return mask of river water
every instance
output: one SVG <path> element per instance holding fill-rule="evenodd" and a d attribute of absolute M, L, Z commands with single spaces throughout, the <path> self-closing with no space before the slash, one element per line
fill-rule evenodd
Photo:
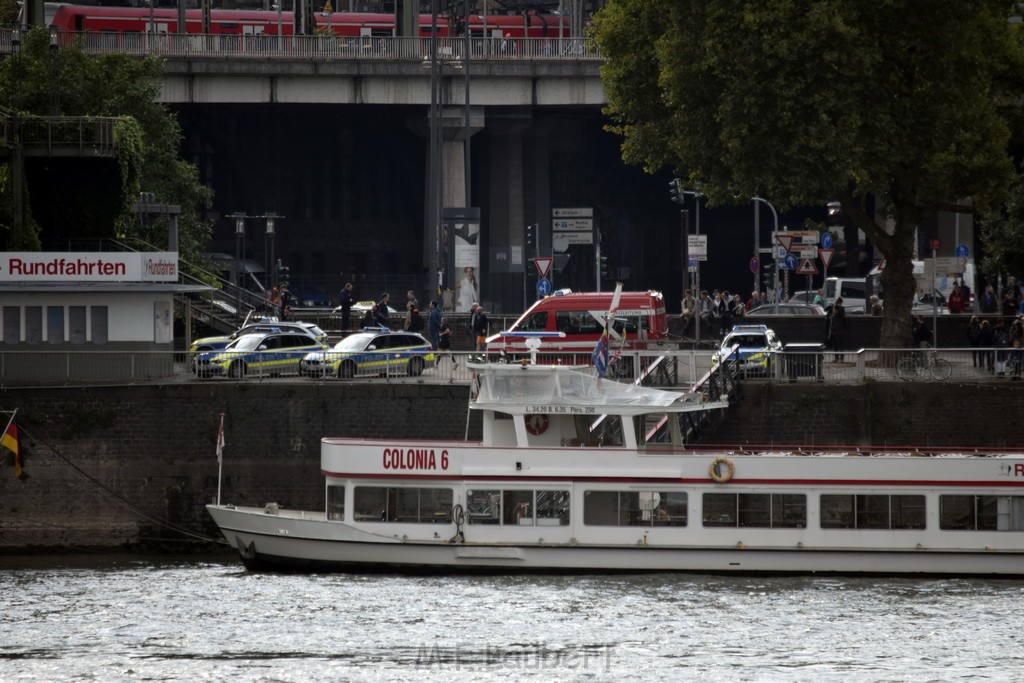
<path fill-rule="evenodd" d="M 1023 680 L 1024 672 L 1024 582 L 1011 580 L 800 577 L 730 577 L 701 575 L 503 576 L 400 576 L 384 574 L 281 575 L 249 573 L 230 558 L 182 562 L 126 556 L 51 556 L 44 558 L 0 558 L 0 680 L 83 681 L 203 680 L 222 681 L 520 681 L 681 681 L 685 680 L 846 681 Z"/>

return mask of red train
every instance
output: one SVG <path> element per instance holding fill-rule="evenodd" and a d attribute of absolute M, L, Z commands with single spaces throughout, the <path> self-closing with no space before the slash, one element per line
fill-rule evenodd
<path fill-rule="evenodd" d="M 162 8 L 109 7 L 62 4 L 46 4 L 48 24 L 62 31 L 107 33 L 177 33 L 177 10 Z M 556 38 L 569 36 L 567 17 L 531 12 L 519 15 L 488 15 L 485 26 L 482 16 L 471 16 L 468 23 L 471 37 L 483 37 Z M 216 35 L 279 35 L 292 35 L 294 31 L 294 17 L 291 11 L 279 13 L 272 11 L 212 9 L 210 13 L 210 33 Z M 395 29 L 394 15 L 388 14 L 334 12 L 329 15 L 322 12 L 315 12 L 315 27 L 342 36 L 393 36 Z M 201 9 L 190 9 L 186 11 L 187 34 L 203 33 Z M 420 35 L 429 37 L 431 30 L 431 15 L 423 13 L 420 17 Z M 447 18 L 438 16 L 438 36 L 447 37 L 453 34 Z"/>

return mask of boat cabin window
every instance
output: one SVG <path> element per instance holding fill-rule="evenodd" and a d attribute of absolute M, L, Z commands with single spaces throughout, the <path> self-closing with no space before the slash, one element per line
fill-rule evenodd
<path fill-rule="evenodd" d="M 705 493 L 703 497 L 703 526 L 708 527 L 802 528 L 807 526 L 806 494 L 761 493 L 757 494 Z"/>
<path fill-rule="evenodd" d="M 596 418 L 589 416 L 574 416 L 574 425 L 576 437 L 563 440 L 563 445 L 572 447 L 581 446 L 606 446 L 619 447 L 623 446 L 622 419 L 619 415 L 603 415 Z"/>
<path fill-rule="evenodd" d="M 925 497 L 921 495 L 845 495 L 825 494 L 820 497 L 820 522 L 822 528 L 917 530 L 925 529 Z"/>
<path fill-rule="evenodd" d="M 592 526 L 674 526 L 683 527 L 687 525 L 688 497 L 686 492 L 622 491 L 586 491 L 584 495 L 584 524 Z"/>
<path fill-rule="evenodd" d="M 358 486 L 354 488 L 353 504 L 354 520 L 365 522 L 437 523 L 444 524 L 452 523 L 453 491 L 448 488 L 407 488 Z"/>
<path fill-rule="evenodd" d="M 534 526 L 566 526 L 570 523 L 569 507 L 570 495 L 568 491 L 556 490 L 488 490 L 468 490 L 466 512 L 469 524 L 476 524 Z"/>
<path fill-rule="evenodd" d="M 1024 496 L 964 495 L 941 495 L 940 500 L 940 528 L 946 530 L 979 530 L 1020 531 L 1024 530 Z"/>
<path fill-rule="evenodd" d="M 345 486 L 328 486 L 327 488 L 327 499 L 326 508 L 328 520 L 344 520 Z"/>
<path fill-rule="evenodd" d="M 671 446 L 673 442 L 670 419 L 677 419 L 665 413 L 648 413 L 634 417 L 634 422 L 639 446 L 655 446 L 660 445 Z"/>

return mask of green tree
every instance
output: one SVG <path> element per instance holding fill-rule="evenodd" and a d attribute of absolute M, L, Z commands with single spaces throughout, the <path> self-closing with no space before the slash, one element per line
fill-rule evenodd
<path fill-rule="evenodd" d="M 887 299 L 880 343 L 888 347 L 906 346 L 910 337 L 910 308 L 914 284 L 911 261 L 917 227 L 924 218 L 958 198 L 969 197 L 982 207 L 1001 196 L 1012 178 L 1008 125 L 996 106 L 1007 72 L 1017 69 L 1017 54 L 1009 23 L 1010 3 L 999 0 L 910 2 L 906 0 L 777 0 L 766 4 L 735 0 L 612 0 L 594 21 L 594 35 L 607 61 L 601 70 L 614 130 L 623 135 L 623 158 L 653 171 L 667 165 L 702 188 L 712 202 L 731 203 L 735 197 L 767 196 L 778 208 L 821 204 L 833 197 L 888 261 L 882 277 Z M 864 211 L 869 194 L 877 201 L 875 215 Z"/>
<path fill-rule="evenodd" d="M 52 50 L 48 31 L 37 28 L 23 35 L 21 49 L 16 55 L 5 59 L 0 70 L 0 100 L 18 111 L 23 124 L 38 116 L 117 117 L 114 133 L 118 156 L 116 161 L 75 158 L 48 162 L 44 169 L 25 174 L 33 205 L 25 225 L 37 225 L 43 236 L 136 239 L 161 249 L 167 246 L 167 220 L 143 222 L 130 210 L 142 191 L 152 192 L 164 203 L 180 205 L 179 251 L 183 259 L 199 263 L 210 238 L 210 224 L 198 219 L 196 210 L 213 196 L 209 188 L 199 182 L 196 167 L 180 158 L 181 129 L 175 117 L 158 99 L 162 77 L 162 63 L 155 57 L 137 58 L 114 53 L 88 55 L 74 42 Z M 9 163 L 0 176 L 0 223 L 12 225 Z"/>

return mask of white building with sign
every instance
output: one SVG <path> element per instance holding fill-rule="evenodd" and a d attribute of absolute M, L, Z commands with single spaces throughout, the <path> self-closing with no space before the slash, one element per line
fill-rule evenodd
<path fill-rule="evenodd" d="M 177 252 L 1 252 L 0 257 L 0 350 L 8 361 L 22 353 L 21 362 L 4 362 L 5 379 L 13 372 L 26 373 L 34 378 L 61 378 L 53 352 L 93 351 L 75 360 L 98 369 L 143 361 L 149 369 L 142 376 L 163 376 L 171 373 L 174 338 L 174 298 L 176 294 L 210 290 L 205 285 L 179 285 L 179 265 Z M 140 352 L 139 358 L 125 352 Z"/>

